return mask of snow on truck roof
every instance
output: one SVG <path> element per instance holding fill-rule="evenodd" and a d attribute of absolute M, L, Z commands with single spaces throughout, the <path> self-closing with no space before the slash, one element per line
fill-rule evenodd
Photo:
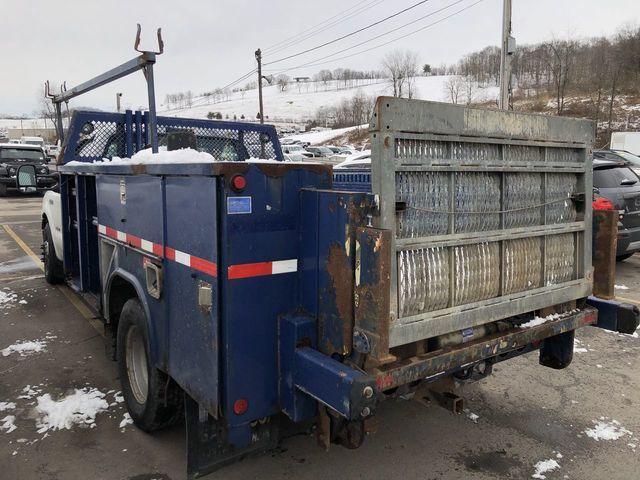
<path fill-rule="evenodd" d="M 71 161 L 60 166 L 59 171 L 63 173 L 92 173 L 127 174 L 143 173 L 165 175 L 163 174 L 200 175 L 210 175 L 214 172 L 222 171 L 226 169 L 225 165 L 255 164 L 260 165 L 270 164 L 282 167 L 302 167 L 308 169 L 325 170 L 326 165 L 315 162 L 299 162 L 268 160 L 253 158 L 243 161 L 233 162 L 216 160 L 211 154 L 187 148 L 173 151 L 161 151 L 154 154 L 149 148 L 136 153 L 130 158 L 124 158 L 114 157 L 110 160 L 106 159 L 90 162 Z"/>

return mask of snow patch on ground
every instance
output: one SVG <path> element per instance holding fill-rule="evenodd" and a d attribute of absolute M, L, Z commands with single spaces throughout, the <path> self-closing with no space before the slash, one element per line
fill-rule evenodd
<path fill-rule="evenodd" d="M 5 433 L 10 433 L 17 429 L 17 428 L 14 423 L 15 419 L 15 415 L 8 415 L 1 419 L 0 422 L 0 430 L 7 432 Z"/>
<path fill-rule="evenodd" d="M 4 290 L 0 290 L 0 309 L 3 309 L 7 307 L 12 303 L 16 301 L 17 297 L 17 296 L 14 292 Z"/>
<path fill-rule="evenodd" d="M 550 472 L 560 468 L 559 464 L 556 460 L 552 459 L 548 459 L 541 461 L 537 462 L 534 467 L 535 471 L 531 478 L 540 479 L 546 479 L 546 474 Z"/>
<path fill-rule="evenodd" d="M 304 142 L 308 142 L 313 145 L 326 142 L 354 130 L 361 129 L 368 129 L 369 125 L 365 124 L 363 125 L 343 128 L 326 130 L 315 132 L 306 132 L 306 133 L 290 135 L 285 137 Z"/>
<path fill-rule="evenodd" d="M 26 356 L 44 351 L 47 343 L 45 340 L 31 340 L 27 341 L 20 341 L 2 350 L 2 356 L 8 356 L 13 353 L 17 353 L 21 356 Z"/>
<path fill-rule="evenodd" d="M 621 290 L 627 290 L 630 288 L 624 285 L 614 285 L 614 289 Z"/>
<path fill-rule="evenodd" d="M 15 403 L 11 402 L 0 402 L 0 412 L 2 411 L 15 409 L 16 405 Z"/>
<path fill-rule="evenodd" d="M 592 421 L 595 425 L 594 428 L 589 428 L 583 431 L 587 436 L 597 441 L 604 440 L 617 440 L 622 437 L 627 436 L 631 436 L 634 434 L 625 428 L 616 420 L 608 420 L 604 417 L 601 417 L 599 421 Z"/>
<path fill-rule="evenodd" d="M 124 413 L 123 420 L 120 422 L 119 427 L 120 428 L 124 428 L 128 425 L 133 424 L 133 421 L 129 413 L 127 412 L 128 413 Z"/>
<path fill-rule="evenodd" d="M 574 353 L 587 353 L 589 350 L 587 348 L 579 346 L 581 345 L 581 341 L 577 339 L 574 339 L 574 350 L 573 348 Z"/>
<path fill-rule="evenodd" d="M 37 405 L 35 410 L 39 417 L 36 422 L 38 434 L 51 430 L 71 429 L 74 425 L 95 427 L 95 419 L 98 413 L 108 410 L 109 405 L 105 398 L 105 394 L 94 388 L 86 388 L 81 389 L 77 389 L 72 393 L 57 400 L 53 400 L 50 394 L 45 394 L 37 398 Z"/>
<path fill-rule="evenodd" d="M 465 409 L 463 410 L 466 415 L 472 422 L 477 423 L 478 419 L 480 418 L 478 414 L 472 412 L 468 409 Z"/>
<path fill-rule="evenodd" d="M 16 398 L 20 399 L 30 399 L 41 393 L 41 388 L 38 386 L 34 386 L 28 385 L 24 387 L 22 391 L 22 395 L 21 395 Z"/>

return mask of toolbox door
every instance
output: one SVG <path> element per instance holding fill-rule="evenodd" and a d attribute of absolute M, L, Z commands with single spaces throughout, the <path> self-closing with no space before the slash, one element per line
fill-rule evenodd
<path fill-rule="evenodd" d="M 218 303 L 216 209 L 216 182 L 214 177 L 192 176 L 166 177 L 166 208 L 165 277 L 169 330 L 169 373 L 185 391 L 214 417 L 218 416 L 219 375 L 218 370 Z"/>

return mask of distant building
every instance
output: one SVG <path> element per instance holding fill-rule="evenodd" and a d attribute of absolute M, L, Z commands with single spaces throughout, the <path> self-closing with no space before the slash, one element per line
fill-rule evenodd
<path fill-rule="evenodd" d="M 294 77 L 294 80 L 298 83 L 305 83 L 310 81 L 310 77 L 306 76 L 302 77 Z"/>

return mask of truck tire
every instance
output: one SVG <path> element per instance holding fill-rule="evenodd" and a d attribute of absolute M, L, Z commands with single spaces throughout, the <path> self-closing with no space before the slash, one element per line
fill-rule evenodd
<path fill-rule="evenodd" d="M 144 431 L 149 432 L 161 429 L 176 423 L 183 418 L 184 413 L 182 408 L 183 394 L 180 388 L 165 374 L 152 365 L 149 354 L 149 338 L 144 310 L 138 299 L 128 299 L 124 305 L 119 320 L 117 334 L 117 354 L 118 368 L 123 395 L 129 414 L 136 425 Z"/>
<path fill-rule="evenodd" d="M 57 258 L 50 228 L 50 226 L 47 222 L 43 231 L 43 243 L 42 248 L 45 279 L 50 284 L 56 284 L 61 283 L 64 279 L 64 275 L 62 262 Z"/>

